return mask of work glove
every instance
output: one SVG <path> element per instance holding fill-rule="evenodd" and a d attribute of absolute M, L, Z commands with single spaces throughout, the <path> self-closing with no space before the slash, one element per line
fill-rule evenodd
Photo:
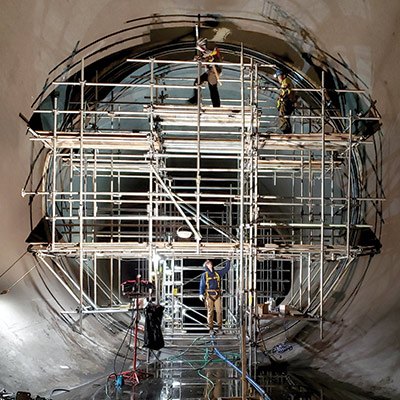
<path fill-rule="evenodd" d="M 197 46 L 202 48 L 206 48 L 207 43 L 207 39 L 205 38 L 200 38 L 202 39 L 198 39 L 196 44 Z"/>
<path fill-rule="evenodd" d="M 202 293 L 199 297 L 200 301 L 204 302 L 204 296 Z"/>

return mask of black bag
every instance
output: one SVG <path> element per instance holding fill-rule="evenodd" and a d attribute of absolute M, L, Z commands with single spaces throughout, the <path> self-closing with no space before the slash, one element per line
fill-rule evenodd
<path fill-rule="evenodd" d="M 144 347 L 154 350 L 158 350 L 164 347 L 164 341 L 161 326 L 163 314 L 164 307 L 162 306 L 150 303 L 145 307 L 145 320 L 144 343 Z"/>

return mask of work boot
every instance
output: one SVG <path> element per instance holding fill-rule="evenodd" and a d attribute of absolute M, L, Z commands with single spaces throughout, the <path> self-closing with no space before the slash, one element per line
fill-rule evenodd
<path fill-rule="evenodd" d="M 196 93 L 195 95 L 188 99 L 187 101 L 188 103 L 193 105 L 197 105 L 198 101 L 198 98 Z"/>
<path fill-rule="evenodd" d="M 209 332 L 210 336 L 214 336 L 215 332 L 214 332 L 213 328 L 210 328 Z"/>
<path fill-rule="evenodd" d="M 222 335 L 224 335 L 224 333 L 221 327 L 219 327 L 217 331 L 217 334 Z"/>

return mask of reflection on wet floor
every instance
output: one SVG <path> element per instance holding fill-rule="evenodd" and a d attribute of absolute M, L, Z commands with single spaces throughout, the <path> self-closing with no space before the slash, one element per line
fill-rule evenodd
<path fill-rule="evenodd" d="M 240 374 L 221 360 L 214 359 L 212 355 L 208 355 L 208 360 L 187 357 L 184 361 L 168 361 L 153 363 L 142 370 L 147 372 L 150 376 L 135 386 L 126 385 L 118 386 L 115 379 L 102 378 L 96 381 L 66 393 L 54 396 L 54 400 L 82 400 L 86 399 L 101 400 L 175 400 L 206 399 L 211 400 L 241 398 L 241 378 Z M 311 370 L 289 370 L 283 366 L 258 368 L 256 381 L 266 392 L 271 400 L 351 400 L 382 399 L 359 391 L 355 388 L 326 378 Z M 257 392 L 253 390 L 248 398 L 257 399 L 261 398 Z"/>
<path fill-rule="evenodd" d="M 126 370 L 124 366 L 130 357 L 118 360 L 114 366 L 115 371 L 109 376 L 70 391 L 53 397 L 54 400 L 179 400 L 203 399 L 212 400 L 242 399 L 242 374 L 226 362 L 230 362 L 241 369 L 241 359 L 234 336 L 228 333 L 221 337 L 211 338 L 207 335 L 199 336 L 194 339 L 189 335 L 182 337 L 177 343 L 172 342 L 157 355 L 153 352 L 139 354 L 142 361 L 147 358 L 154 361 L 149 363 L 143 362 L 137 371 L 137 375 L 121 372 Z M 251 385 L 248 399 L 295 400 L 350 400 L 383 399 L 362 392 L 356 388 L 333 380 L 311 369 L 292 369 L 282 364 L 274 364 L 274 366 L 253 368 L 248 375 L 259 385 L 258 392 Z M 140 383 L 136 382 L 136 375 Z"/>

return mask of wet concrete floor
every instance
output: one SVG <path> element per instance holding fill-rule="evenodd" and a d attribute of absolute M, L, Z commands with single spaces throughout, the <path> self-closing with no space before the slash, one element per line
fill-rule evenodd
<path fill-rule="evenodd" d="M 206 361 L 189 359 L 182 361 L 169 361 L 153 363 L 144 370 L 141 382 L 135 386 L 126 383 L 119 386 L 114 377 L 109 378 L 104 377 L 66 393 L 61 393 L 53 396 L 53 400 L 83 400 L 87 399 L 98 400 L 177 400 L 206 399 L 211 400 L 241 398 L 241 377 L 238 372 L 224 362 L 216 359 L 201 368 Z M 356 388 L 330 379 L 312 370 L 291 370 L 283 366 L 273 366 L 257 370 L 257 382 L 267 394 L 271 400 L 339 400 L 385 400 L 381 397 L 376 397 L 371 394 L 362 392 Z M 249 398 L 259 399 L 263 398 L 253 389 Z"/>

